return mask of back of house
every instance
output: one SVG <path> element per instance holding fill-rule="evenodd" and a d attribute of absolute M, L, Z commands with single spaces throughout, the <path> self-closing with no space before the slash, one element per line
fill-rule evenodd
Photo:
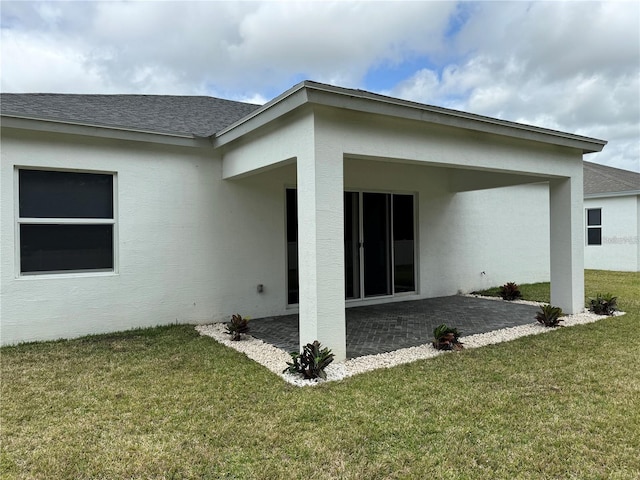
<path fill-rule="evenodd" d="M 0 334 L 2 344 L 62 338 L 164 324 L 226 321 L 235 313 L 255 318 L 299 312 L 301 344 L 318 339 L 340 358 L 345 356 L 345 307 L 452 295 L 515 281 L 520 283 L 552 280 L 552 300 L 569 313 L 583 307 L 584 213 L 582 207 L 582 155 L 603 150 L 604 141 L 305 80 L 262 106 L 209 97 L 133 95 L 2 94 Z M 603 239 L 607 239 L 607 209 L 602 207 Z"/>

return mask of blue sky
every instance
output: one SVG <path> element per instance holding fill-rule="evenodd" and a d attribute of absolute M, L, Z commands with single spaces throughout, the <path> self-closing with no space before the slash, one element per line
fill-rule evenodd
<path fill-rule="evenodd" d="M 410 77 L 417 71 L 423 68 L 428 68 L 439 72 L 439 66 L 432 62 L 428 56 L 417 56 L 404 59 L 401 63 L 383 63 L 379 65 L 374 65 L 368 70 L 363 78 L 364 89 L 370 90 L 376 92 L 390 90 L 397 84 L 405 79 Z"/>
<path fill-rule="evenodd" d="M 260 103 L 273 98 L 304 78 L 402 98 L 609 140 L 603 152 L 587 156 L 587 160 L 640 172 L 640 2 L 584 2 L 456 2 L 450 1 L 342 2 L 237 2 L 183 1 L 34 2 L 1 1 L 1 88 L 3 92 L 127 93 L 206 95 Z"/>

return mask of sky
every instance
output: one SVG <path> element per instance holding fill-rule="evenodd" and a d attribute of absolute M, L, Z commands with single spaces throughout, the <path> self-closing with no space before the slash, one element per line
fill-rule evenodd
<path fill-rule="evenodd" d="M 452 1 L 340 1 L 272 2 L 156 1 L 41 1 L 0 1 L 0 75 L 2 92 L 16 92 L 205 95 L 262 104 L 304 79 L 332 84 L 607 140 L 603 152 L 584 156 L 589 161 L 640 172 L 640 2 L 636 1 L 503 1 L 456 2 Z"/>

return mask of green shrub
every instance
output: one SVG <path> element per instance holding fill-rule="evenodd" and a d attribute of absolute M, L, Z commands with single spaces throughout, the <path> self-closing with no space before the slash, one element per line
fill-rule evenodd
<path fill-rule="evenodd" d="M 562 317 L 563 313 L 561 308 L 550 305 L 542 305 L 540 307 L 541 311 L 537 313 L 535 318 L 538 322 L 542 324 L 546 327 L 556 327 L 560 326 L 559 322 L 563 321 Z"/>
<path fill-rule="evenodd" d="M 439 350 L 459 350 L 463 349 L 463 344 L 459 340 L 460 332 L 455 328 L 449 327 L 445 324 L 442 324 L 434 329 L 434 336 L 433 347 Z"/>
<path fill-rule="evenodd" d="M 509 282 L 500 287 L 499 293 L 503 300 L 507 300 L 510 301 L 522 298 L 522 295 L 517 284 L 513 282 Z"/>
<path fill-rule="evenodd" d="M 236 341 L 241 340 L 241 335 L 249 332 L 248 318 L 244 318 L 238 314 L 233 314 L 230 322 L 226 324 L 226 333 L 232 336 L 231 340 Z"/>
<path fill-rule="evenodd" d="M 316 340 L 312 343 L 309 343 L 303 347 L 302 353 L 295 352 L 291 352 L 292 362 L 287 362 L 288 367 L 283 370 L 283 373 L 287 372 L 295 374 L 300 374 L 306 379 L 313 379 L 317 378 L 326 379 L 326 374 L 324 370 L 334 359 L 334 354 L 326 347 L 321 350 L 320 342 Z"/>
<path fill-rule="evenodd" d="M 594 313 L 601 315 L 613 315 L 617 308 L 617 297 L 609 294 L 599 294 L 599 292 L 595 298 L 589 298 L 589 310 Z"/>

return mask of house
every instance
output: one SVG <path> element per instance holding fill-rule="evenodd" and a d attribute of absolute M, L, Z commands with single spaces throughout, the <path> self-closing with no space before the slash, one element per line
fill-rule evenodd
<path fill-rule="evenodd" d="M 640 173 L 610 167 L 584 161 L 585 252 L 585 268 L 593 269 L 640 272 Z"/>
<path fill-rule="evenodd" d="M 514 280 L 520 282 L 551 280 L 551 301 L 569 313 L 583 309 L 583 155 L 603 150 L 605 141 L 412 102 L 304 80 L 262 107 L 208 97 L 8 94 L 2 95 L 1 210 L 1 343 L 61 338 L 163 324 L 226 321 L 233 312 L 255 318 L 299 312 L 301 344 L 317 339 L 333 350 L 338 360 L 346 358 L 345 310 L 348 306 L 451 295 Z"/>

